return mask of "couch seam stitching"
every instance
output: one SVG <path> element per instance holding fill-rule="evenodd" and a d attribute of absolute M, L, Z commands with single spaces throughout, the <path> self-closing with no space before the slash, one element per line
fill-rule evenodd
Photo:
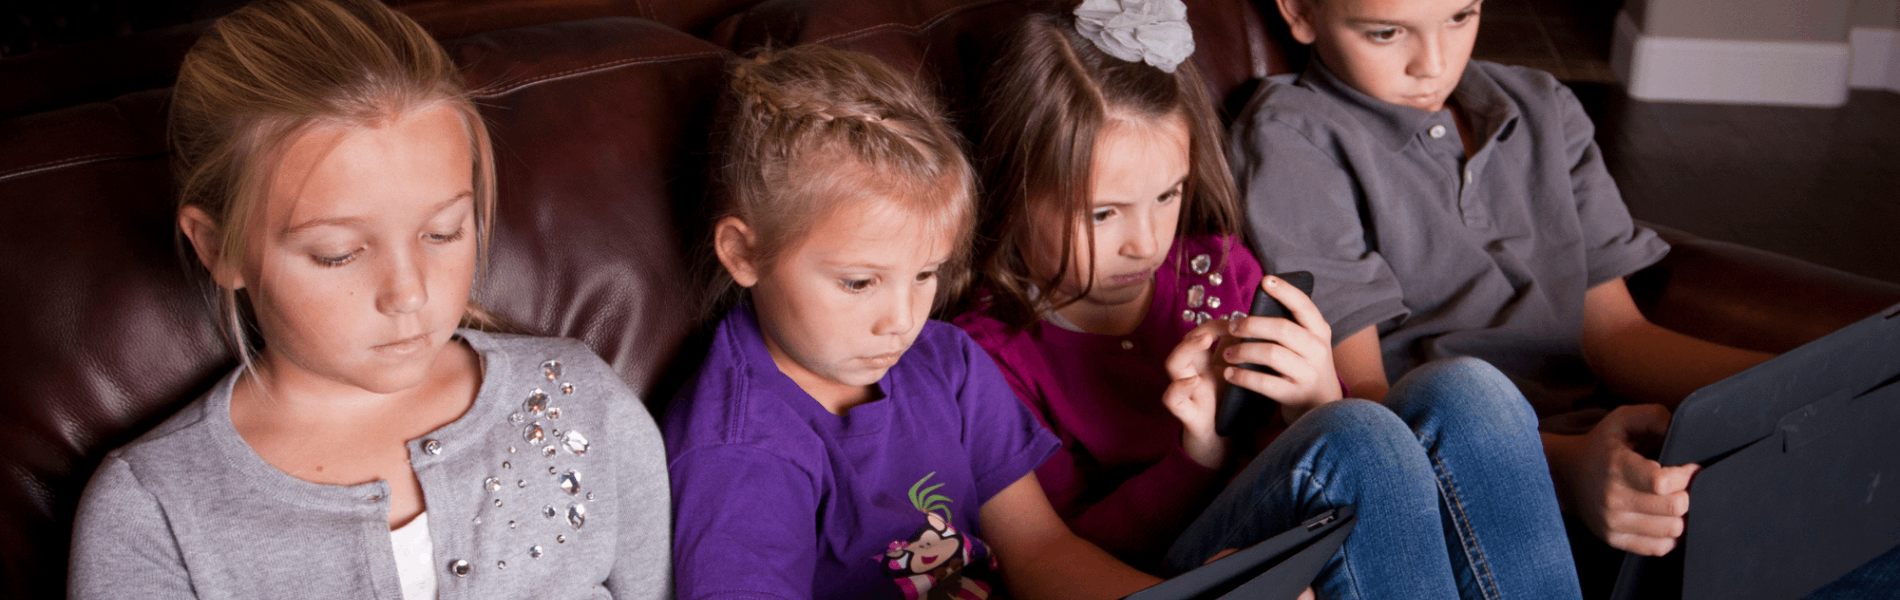
<path fill-rule="evenodd" d="M 943 12 L 917 25 L 910 25 L 899 23 L 886 23 L 816 39 L 808 43 L 824 44 L 864 34 L 893 29 L 903 30 L 913 33 L 919 32 L 932 27 L 956 14 L 994 5 L 1002 4 L 1004 0 L 993 0 L 986 2 L 981 2 L 964 5 Z"/>
<path fill-rule="evenodd" d="M 551 81 L 578 75 L 630 66 L 696 58 L 718 57 L 727 52 L 723 50 L 719 50 L 651 57 L 643 57 L 622 59 L 545 75 L 523 81 L 506 84 L 502 87 L 482 88 L 471 92 L 471 96 L 478 98 L 490 98 Z"/>
<path fill-rule="evenodd" d="M 48 171 L 57 170 L 67 167 L 132 157 L 141 156 L 135 153 L 95 153 L 37 164 L 6 172 L 0 172 L 0 182 Z"/>

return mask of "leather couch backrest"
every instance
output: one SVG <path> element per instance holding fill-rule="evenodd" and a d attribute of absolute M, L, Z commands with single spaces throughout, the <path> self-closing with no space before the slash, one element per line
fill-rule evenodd
<path fill-rule="evenodd" d="M 500 200 L 491 262 L 481 301 L 528 332 L 581 339 L 610 363 L 654 407 L 665 401 L 671 390 L 663 387 L 669 367 L 682 375 L 697 364 L 674 366 L 673 360 L 699 313 L 689 271 L 699 258 L 691 254 L 701 228 L 710 128 L 729 53 L 700 39 L 648 21 L 620 18 L 554 24 L 485 34 L 448 45 L 465 70 L 495 139 Z"/>
<path fill-rule="evenodd" d="M 710 33 L 712 40 L 742 54 L 763 47 L 784 47 L 815 42 L 875 54 L 901 69 L 939 86 L 959 118 L 968 119 L 979 105 L 980 82 L 1009 28 L 1031 11 L 1072 10 L 1073 2 L 1042 0 L 766 0 L 728 18 Z M 1226 0 L 1186 0 L 1189 21 L 1195 32 L 1196 50 L 1192 58 L 1202 71 L 1213 96 L 1230 115 L 1239 111 L 1261 77 L 1290 71 L 1284 27 L 1276 13 L 1264 17 L 1257 3 Z"/>
<path fill-rule="evenodd" d="M 89 102 L 102 101 L 132 92 L 171 86 L 183 56 L 210 23 L 206 20 L 153 30 L 129 36 L 86 43 L 0 59 L 0 79 L 7 91 L 0 95 L 0 119 Z M 558 22 L 620 16 L 644 18 L 703 37 L 721 20 L 759 0 L 384 0 L 416 20 L 439 39 L 455 39 L 486 32 Z"/>
<path fill-rule="evenodd" d="M 695 35 L 703 35 L 723 18 L 759 1 L 757 0 L 384 0 L 421 22 L 440 38 L 457 38 L 476 33 L 535 24 L 616 16 L 644 18 Z"/>
<path fill-rule="evenodd" d="M 0 275 L 0 328 L 8 333 L 0 373 L 13 383 L 0 436 L 0 465 L 9 485 L 0 486 L 0 593 L 17 597 L 53 597 L 61 594 L 73 513 L 82 487 L 103 454 L 156 424 L 232 365 L 200 289 L 186 277 L 173 242 L 174 191 L 165 148 L 165 90 L 153 91 L 0 122 L 0 200 L 7 217 L 0 220 L 0 253 L 8 264 Z"/>

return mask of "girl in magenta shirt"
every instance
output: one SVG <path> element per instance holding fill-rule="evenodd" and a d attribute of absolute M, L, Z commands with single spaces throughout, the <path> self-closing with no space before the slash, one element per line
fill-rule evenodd
<path fill-rule="evenodd" d="M 1182 572 L 1222 552 L 1264 539 L 1328 508 L 1355 504 L 1360 523 L 1314 585 L 1320 597 L 1575 597 L 1580 596 L 1530 408 L 1507 379 L 1482 361 L 1463 359 L 1432 364 L 1396 384 L 1384 404 L 1348 398 L 1334 370 L 1327 322 L 1308 298 L 1277 278 L 1263 277 L 1257 260 L 1236 236 L 1240 211 L 1219 143 L 1220 129 L 1204 84 L 1187 58 L 1193 47 L 1179 0 L 1090 0 L 1070 15 L 1033 15 L 1016 33 L 992 73 L 981 154 L 986 166 L 983 228 L 996 241 L 978 252 L 978 285 L 955 322 L 994 358 L 1018 396 L 1064 444 L 1036 473 L 1054 507 L 1079 535 L 1137 565 L 1168 573 Z M 1247 440 L 1228 440 L 1213 432 L 1217 391 L 1238 384 L 1279 401 L 1277 420 Z M 1256 285 L 1288 306 L 1293 319 L 1245 317 Z M 1282 374 L 1273 376 L 1228 367 L 1228 363 L 1263 363 Z"/>

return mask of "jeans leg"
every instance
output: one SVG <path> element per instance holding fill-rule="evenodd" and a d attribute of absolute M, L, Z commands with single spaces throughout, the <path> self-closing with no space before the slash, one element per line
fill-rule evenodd
<path fill-rule="evenodd" d="M 1339 552 L 1335 554 L 1313 584 L 1320 597 L 1332 600 L 1456 597 L 1457 587 L 1449 568 L 1435 475 L 1413 432 L 1388 409 L 1366 400 L 1347 399 L 1327 404 L 1306 414 L 1255 458 L 1186 530 L 1168 552 L 1163 565 L 1171 574 L 1190 570 L 1223 549 L 1244 547 L 1290 529 L 1307 518 L 1336 506 L 1355 505 L 1358 522 Z"/>
<path fill-rule="evenodd" d="M 1395 384 L 1384 401 L 1415 433 L 1429 460 L 1438 485 L 1444 534 L 1449 544 L 1451 565 L 1463 598 L 1581 598 L 1581 592 L 1532 409 L 1513 383 L 1490 364 L 1473 357 L 1435 361 L 1412 370 Z"/>

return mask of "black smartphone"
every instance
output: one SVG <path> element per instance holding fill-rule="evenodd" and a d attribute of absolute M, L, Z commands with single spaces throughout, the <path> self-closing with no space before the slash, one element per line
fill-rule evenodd
<path fill-rule="evenodd" d="M 1264 396 L 1240 386 L 1229 384 L 1217 408 L 1216 430 L 1219 435 L 1227 436 L 1257 428 L 1270 420 L 1277 404 Z M 1292 319 L 1292 315 L 1284 305 L 1267 294 L 1265 290 L 1257 287 L 1249 315 Z M 1274 275 L 1311 297 L 1315 279 L 1310 272 L 1296 271 Z M 1277 376 L 1277 371 L 1263 365 L 1240 363 L 1236 367 Z M 1258 342 L 1262 340 L 1243 337 L 1242 342 Z"/>

